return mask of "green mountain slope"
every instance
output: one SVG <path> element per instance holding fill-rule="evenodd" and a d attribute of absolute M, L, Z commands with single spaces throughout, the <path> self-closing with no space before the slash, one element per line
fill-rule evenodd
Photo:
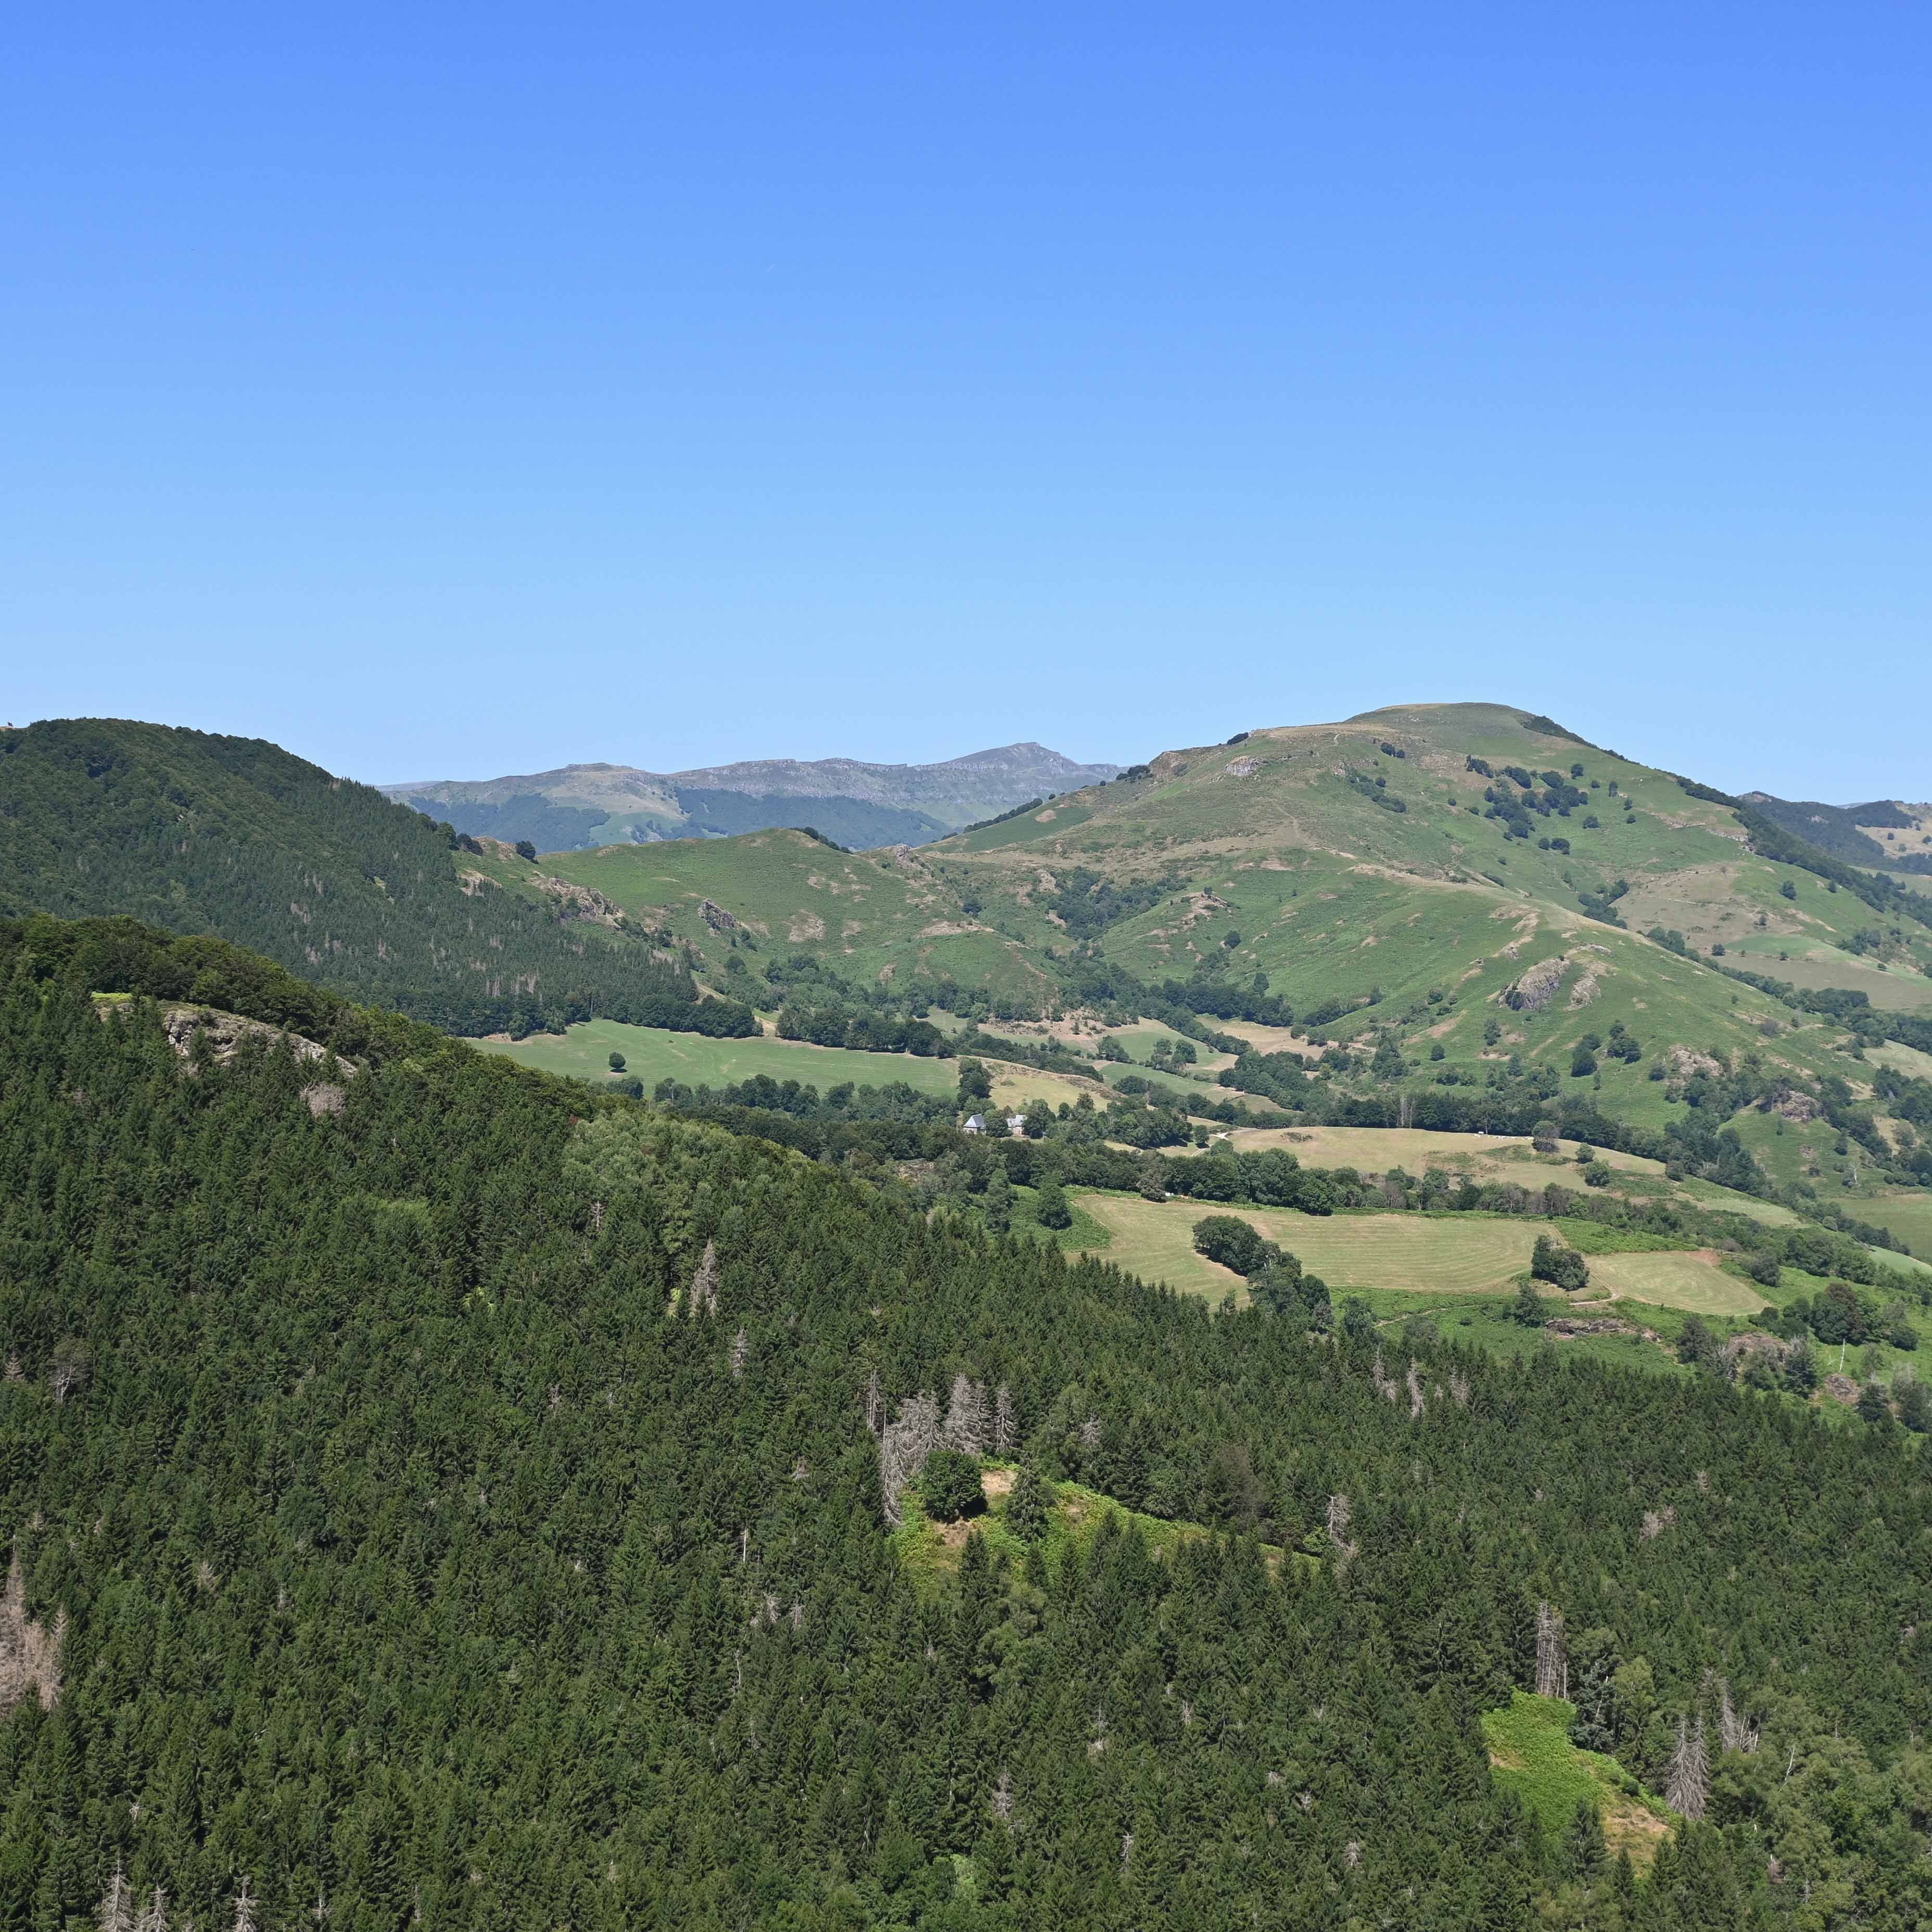
<path fill-rule="evenodd" d="M 542 862 L 559 878 L 597 891 L 635 920 L 668 933 L 710 961 L 728 957 L 734 938 L 749 940 L 766 961 L 804 950 L 824 958 L 847 979 L 884 982 L 950 980 L 964 988 L 991 987 L 1033 1006 L 1055 998 L 1060 982 L 1053 964 L 1032 947 L 988 925 L 922 854 L 900 849 L 842 853 L 800 831 L 776 830 L 716 841 L 682 840 L 546 855 Z"/>
<path fill-rule="evenodd" d="M 1256 1310 L 1228 1313 L 922 1213 L 908 1189 L 530 1075 L 394 1018 L 368 1024 L 353 1075 L 245 1039 L 233 1057 L 188 1058 L 139 1000 L 101 1017 L 81 982 L 10 979 L 0 1006 L 0 1530 L 14 1558 L 0 1624 L 0 1923 L 120 1922 L 119 1897 L 160 1888 L 170 1924 L 296 1920 L 356 1926 L 941 1926 L 974 1932 L 1131 1925 L 1769 1926 L 1805 1890 L 1875 1925 L 1921 1916 L 1932 1495 L 1922 1450 L 1889 1424 L 1834 1432 L 1714 1381 L 1639 1378 L 1580 1363 L 1502 1367 L 1436 1343 L 1332 1340 Z M 1680 1723 L 1708 1726 L 1709 1817 L 1666 1843 L 1647 1881 L 1606 1864 L 1593 1814 L 1546 1832 L 1496 1776 L 1480 1718 L 1553 1670 L 1566 1640 L 1576 1742 L 1605 1760 L 1592 1784 L 1666 1786 Z M 994 1553 L 957 1524 L 958 1560 L 908 1564 L 884 1472 L 926 1468 L 934 1515 L 962 1486 L 933 1435 L 1020 1463 Z M 1180 1529 L 1040 1534 L 1060 1482 Z"/>
<path fill-rule="evenodd" d="M 638 937 L 614 929 L 580 897 L 548 892 L 482 853 L 468 854 L 420 814 L 264 742 L 123 721 L 65 719 L 0 734 L 0 914 L 131 915 L 183 933 L 212 933 L 255 949 L 339 992 L 404 1011 L 458 1032 L 518 1031 L 597 1013 L 641 1024 L 749 1027 L 748 1016 L 700 1012 L 688 975 Z"/>
<path fill-rule="evenodd" d="M 1660 1050 L 1738 1058 L 1808 1081 L 1845 1073 L 1838 1030 L 1715 969 L 1721 964 L 1810 987 L 1876 988 L 1873 1003 L 1932 1015 L 1932 928 L 1894 901 L 1884 911 L 1815 870 L 1752 850 L 1755 835 L 1733 806 L 1501 706 L 1396 706 L 1340 724 L 1255 732 L 1238 744 L 1167 752 L 1133 775 L 994 829 L 944 842 L 925 856 L 937 874 L 1040 952 L 1076 952 L 1126 968 L 1142 981 L 1256 982 L 1332 1036 L 1385 1025 L 1431 1076 L 1482 1080 L 1513 1054 L 1563 1078 L 1587 1037 L 1598 1059 L 1588 1091 L 1606 1112 L 1654 1125 L 1668 1116 L 1667 1083 L 1648 1078 Z M 1641 1056 L 1606 1060 L 1600 1048 L 1614 1027 L 1643 1046 Z"/>

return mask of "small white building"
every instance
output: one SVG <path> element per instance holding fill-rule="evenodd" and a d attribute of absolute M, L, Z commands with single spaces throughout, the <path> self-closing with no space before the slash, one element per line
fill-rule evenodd
<path fill-rule="evenodd" d="M 1023 1138 L 1024 1134 L 1025 1118 L 1023 1114 L 1014 1114 L 1007 1117 L 1006 1124 L 1010 1138 Z"/>

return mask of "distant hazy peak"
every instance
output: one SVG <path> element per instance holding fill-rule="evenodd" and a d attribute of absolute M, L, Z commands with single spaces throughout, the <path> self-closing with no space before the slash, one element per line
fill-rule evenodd
<path fill-rule="evenodd" d="M 544 849 L 663 838 L 711 836 L 779 825 L 812 824 L 841 842 L 868 846 L 895 842 L 920 843 L 1043 794 L 1063 793 L 1111 779 L 1121 768 L 1112 764 L 1082 764 L 1034 742 L 988 748 L 932 764 L 880 764 L 847 758 L 750 760 L 664 774 L 604 762 L 574 764 L 549 771 L 475 781 L 440 780 L 382 786 L 385 793 L 475 834 L 530 839 Z"/>

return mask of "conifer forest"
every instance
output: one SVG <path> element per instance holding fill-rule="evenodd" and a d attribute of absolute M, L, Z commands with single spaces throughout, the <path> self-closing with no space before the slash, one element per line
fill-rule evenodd
<path fill-rule="evenodd" d="M 415 1021 L 352 1006 L 232 950 L 203 961 L 254 1013 L 241 1029 L 170 1025 L 171 943 L 123 944 L 117 992 L 63 927 L 9 928 L 0 1022 L 0 1527 L 11 1552 L 0 1622 L 0 1926 L 829 1928 L 1918 1927 L 1931 1914 L 1932 1473 L 1922 1438 L 1890 1426 L 1828 1427 L 1776 1394 L 1538 1355 L 1500 1362 L 1424 1334 L 1312 1329 L 1293 1300 L 1219 1307 L 920 1207 L 893 1179 L 488 1058 Z M 1555 1812 L 1510 1778 L 1508 1721 L 1558 1710 L 1568 1730 L 1536 1734 L 1656 1828 L 1621 1831 L 1592 1796 Z"/>

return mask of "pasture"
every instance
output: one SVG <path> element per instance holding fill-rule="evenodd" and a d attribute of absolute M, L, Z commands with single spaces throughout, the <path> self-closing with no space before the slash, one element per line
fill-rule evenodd
<path fill-rule="evenodd" d="M 517 1042 L 497 1039 L 473 1042 L 477 1046 L 548 1072 L 608 1086 L 619 1080 L 638 1079 L 648 1093 L 663 1078 L 720 1088 L 764 1074 L 777 1081 L 795 1080 L 824 1091 L 844 1082 L 876 1087 L 902 1082 L 922 1094 L 951 1096 L 957 1089 L 958 1061 L 901 1054 L 866 1053 L 778 1039 L 774 1036 L 724 1040 L 594 1019 L 572 1028 L 564 1036 L 537 1034 Z M 993 1109 L 1020 1112 L 1035 1098 L 1055 1107 L 1096 1090 L 1072 1078 L 1009 1063 L 986 1061 L 993 1082 Z M 610 1072 L 608 1056 L 615 1049 L 627 1062 L 622 1075 Z"/>
<path fill-rule="evenodd" d="M 1850 1204 L 1848 1210 L 1860 1219 L 1884 1227 L 1909 1242 L 1916 1257 L 1932 1257 L 1932 1190 L 1892 1190 L 1870 1198 L 1860 1198 Z"/>
<path fill-rule="evenodd" d="M 844 1081 L 874 1087 L 900 1081 L 930 1095 L 950 1094 L 957 1090 L 957 1063 L 902 1054 L 866 1053 L 778 1040 L 773 1036 L 722 1040 L 595 1018 L 571 1028 L 565 1036 L 534 1034 L 518 1042 L 494 1039 L 474 1042 L 483 1048 L 544 1070 L 607 1085 L 618 1079 L 640 1079 L 647 1093 L 662 1078 L 720 1087 L 765 1074 L 778 1081 L 793 1079 L 825 1090 Z M 614 1050 L 624 1055 L 627 1067 L 622 1076 L 610 1072 L 608 1057 Z"/>
<path fill-rule="evenodd" d="M 1528 1268 L 1536 1234 L 1549 1230 L 1546 1222 L 1487 1217 L 1437 1217 L 1414 1214 L 1306 1216 L 1292 1211 L 1179 1200 L 1155 1204 L 1132 1196 L 1081 1192 L 1076 1198 L 1112 1236 L 1103 1257 L 1144 1278 L 1216 1298 L 1231 1291 L 1245 1299 L 1242 1278 L 1194 1252 L 1193 1224 L 1207 1214 L 1235 1213 L 1297 1257 L 1339 1294 L 1354 1288 L 1381 1287 L 1460 1295 L 1508 1292 L 1516 1275 Z"/>
<path fill-rule="evenodd" d="M 1336 1298 L 1358 1289 L 1449 1298 L 1508 1295 L 1528 1267 L 1539 1234 L 1563 1234 L 1558 1225 L 1542 1219 L 1397 1213 L 1306 1216 L 1295 1211 L 1174 1198 L 1156 1204 L 1136 1196 L 1082 1191 L 1073 1198 L 1109 1234 L 1103 1258 L 1145 1279 L 1216 1299 L 1229 1292 L 1246 1299 L 1242 1278 L 1194 1251 L 1194 1224 L 1208 1214 L 1235 1214 L 1322 1277 Z M 1765 1291 L 1726 1272 L 1709 1250 L 1595 1254 L 1588 1258 L 1592 1286 L 1582 1299 L 1625 1300 L 1705 1315 L 1750 1315 L 1765 1304 Z M 1547 1298 L 1560 1304 L 1560 1292 L 1550 1288 Z"/>
<path fill-rule="evenodd" d="M 1231 1137 L 1238 1150 L 1280 1148 L 1293 1154 L 1304 1166 L 1325 1168 L 1352 1167 L 1363 1173 L 1382 1173 L 1396 1166 L 1418 1176 L 1432 1166 L 1482 1180 L 1509 1180 L 1530 1188 L 1557 1181 L 1574 1186 L 1576 1142 L 1558 1142 L 1557 1155 L 1539 1155 L 1522 1137 L 1430 1132 L 1416 1129 L 1322 1126 L 1235 1130 Z M 1662 1178 L 1664 1168 L 1658 1162 L 1614 1151 L 1600 1151 L 1600 1157 L 1615 1170 Z"/>

